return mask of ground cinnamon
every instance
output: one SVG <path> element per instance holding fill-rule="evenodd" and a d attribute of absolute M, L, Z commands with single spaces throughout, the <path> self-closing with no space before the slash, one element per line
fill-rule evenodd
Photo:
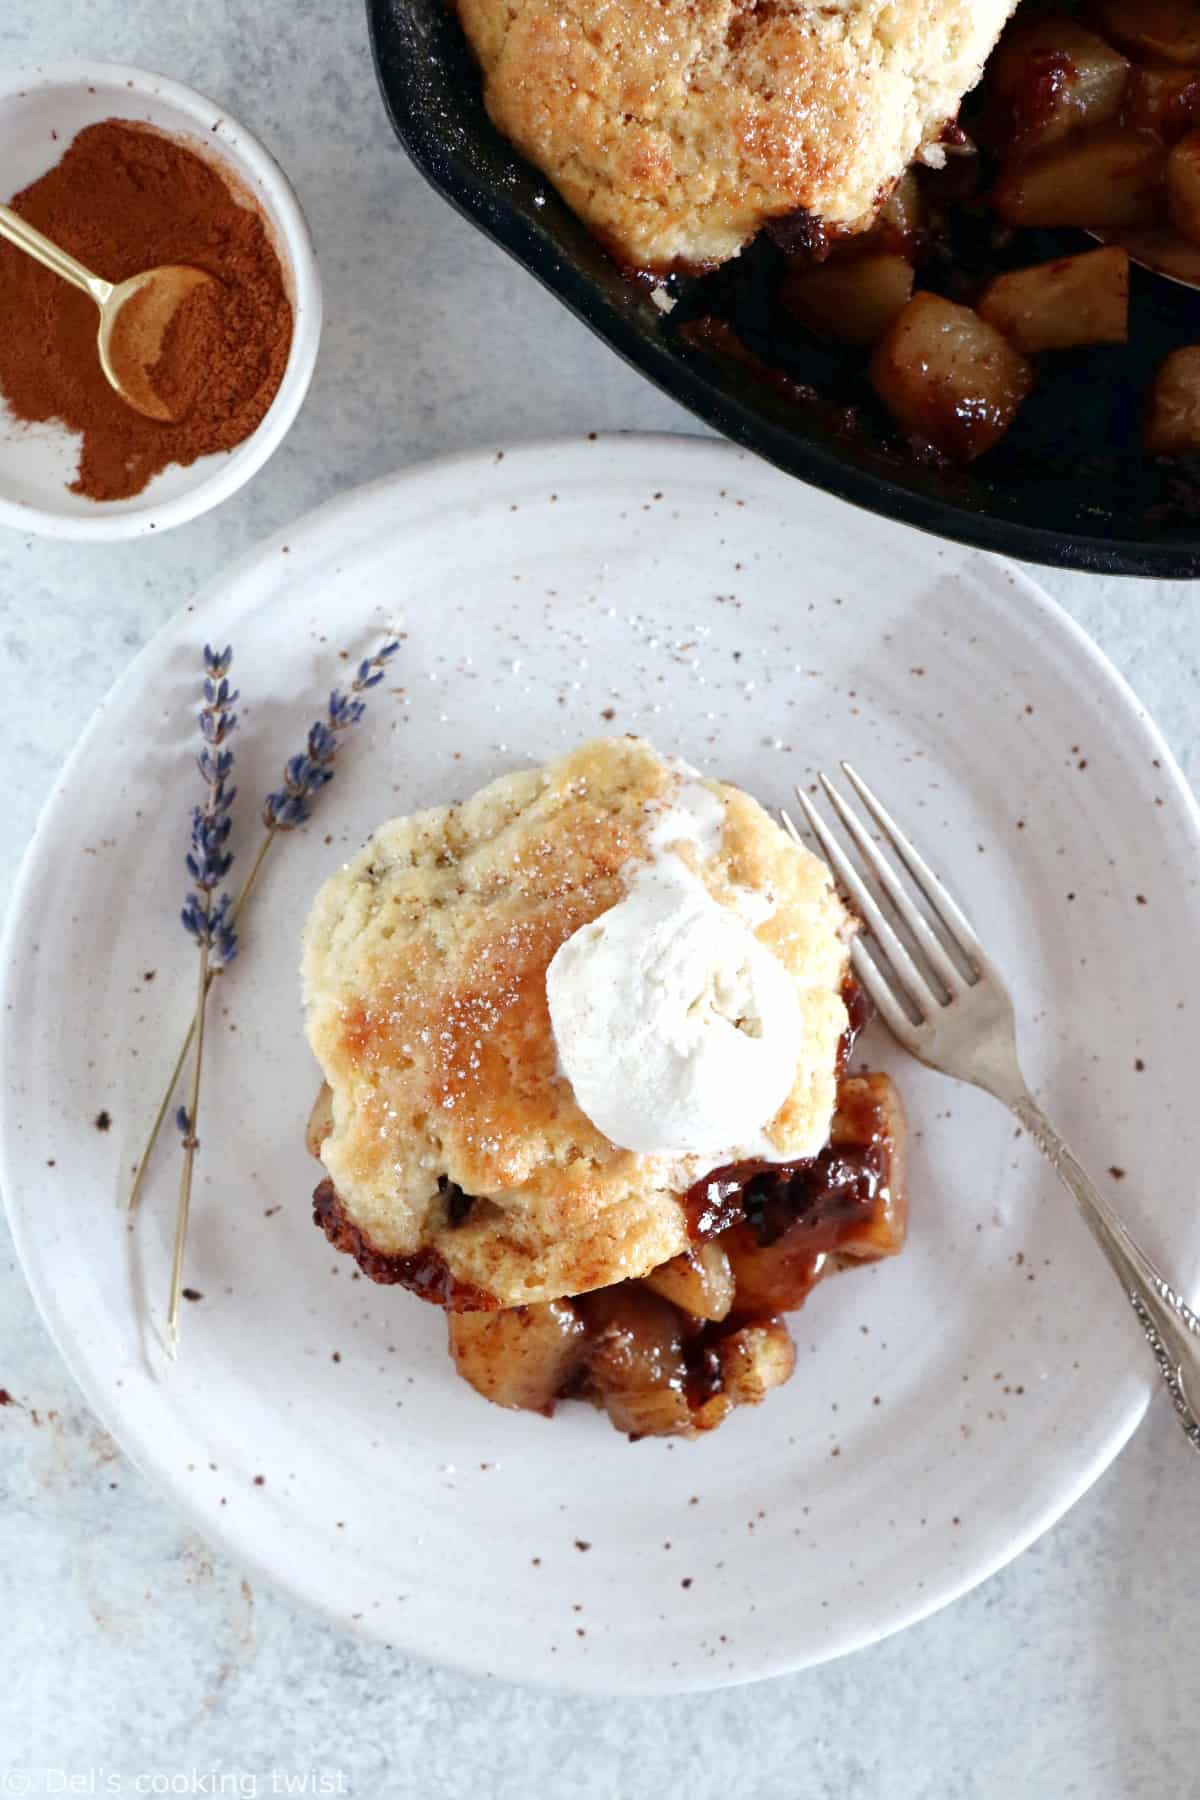
<path fill-rule="evenodd" d="M 101 372 L 96 347 L 98 314 L 91 299 L 0 240 L 0 391 L 14 416 L 25 421 L 57 420 L 83 436 L 74 491 L 100 501 L 137 495 L 162 468 L 235 447 L 254 431 L 272 402 L 284 372 L 291 344 L 292 316 L 280 262 L 260 211 L 240 201 L 211 162 L 186 144 L 131 121 L 110 119 L 81 131 L 56 167 L 12 199 L 12 207 L 95 271 L 114 283 L 155 265 L 188 264 L 216 277 L 187 298 L 164 338 L 151 380 L 177 420 L 164 424 L 139 416 L 112 391 Z"/>

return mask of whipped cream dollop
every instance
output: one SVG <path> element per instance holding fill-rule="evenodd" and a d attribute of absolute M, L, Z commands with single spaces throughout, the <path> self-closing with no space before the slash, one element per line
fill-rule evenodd
<path fill-rule="evenodd" d="M 664 812 L 647 834 L 656 856 L 630 870 L 627 897 L 564 941 L 549 965 L 545 986 L 560 1065 L 583 1112 L 604 1135 L 621 1148 L 650 1155 L 784 1158 L 762 1133 L 792 1089 L 802 1049 L 802 1017 L 793 977 L 755 936 L 745 912 L 718 903 L 668 843 L 703 840 L 716 822 L 707 802 L 721 812 L 718 798 L 701 788 L 706 800 Z"/>

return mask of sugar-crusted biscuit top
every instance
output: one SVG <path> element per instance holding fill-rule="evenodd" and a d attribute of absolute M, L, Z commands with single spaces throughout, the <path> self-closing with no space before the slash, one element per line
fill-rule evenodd
<path fill-rule="evenodd" d="M 383 1258 L 435 1253 L 458 1284 L 505 1306 L 561 1297 L 641 1275 L 679 1252 L 688 1242 L 682 1195 L 724 1157 L 644 1156 L 616 1147 L 584 1116 L 559 1068 L 546 997 L 546 966 L 565 939 L 623 899 L 630 870 L 653 854 L 681 855 L 718 903 L 744 906 L 747 889 L 771 902 L 754 933 L 793 976 L 804 1021 L 804 1046 L 791 1091 L 766 1131 L 780 1158 L 813 1156 L 825 1143 L 834 1106 L 838 1045 L 848 1020 L 840 991 L 847 972 L 848 918 L 821 862 L 789 840 L 757 803 L 732 785 L 704 782 L 722 808 L 719 846 L 652 849 L 647 831 L 677 799 L 688 776 L 636 738 L 590 742 L 556 764 L 504 776 L 458 806 L 421 812 L 385 825 L 318 893 L 304 934 L 303 977 L 308 1037 L 331 1091 L 332 1127 L 319 1153 L 360 1243 Z M 450 1202 L 455 1189 L 475 1199 L 460 1223 Z"/>
<path fill-rule="evenodd" d="M 495 124 L 538 166 L 620 261 L 645 271 L 718 264 L 731 257 L 770 219 L 803 208 L 837 229 L 862 229 L 923 144 L 934 141 L 976 82 L 1016 0 L 705 0 L 456 0 L 459 16 L 484 72 L 486 105 Z"/>

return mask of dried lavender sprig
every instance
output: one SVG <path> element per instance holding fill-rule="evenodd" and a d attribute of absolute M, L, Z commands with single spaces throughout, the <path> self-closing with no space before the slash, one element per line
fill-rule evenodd
<path fill-rule="evenodd" d="M 235 927 L 254 888 L 267 853 L 277 836 L 307 822 L 317 793 L 332 780 L 340 737 L 360 721 L 367 707 L 363 695 L 383 680 L 387 664 L 400 648 L 399 638 L 389 638 L 371 658 L 361 661 L 347 692 L 335 689 L 329 694 L 326 716 L 310 728 L 303 751 L 285 763 L 282 788 L 268 794 L 263 807 L 264 834 L 246 878 L 226 917 L 230 928 Z M 136 1206 L 149 1159 L 176 1090 L 197 1026 L 200 1008 L 196 1008 L 164 1092 L 130 1188 L 127 1204 L 130 1211 Z M 209 987 L 219 969 L 214 967 L 207 976 Z"/>
<path fill-rule="evenodd" d="M 203 743 L 195 762 L 206 789 L 205 805 L 192 808 L 190 847 L 184 862 L 195 886 L 185 900 L 180 917 L 185 928 L 218 968 L 226 965 L 236 953 L 236 935 L 229 915 L 232 902 L 227 893 L 214 908 L 211 897 L 228 873 L 234 859 L 227 846 L 232 824 L 231 811 L 237 790 L 227 784 L 235 759 L 225 743 L 236 727 L 238 715 L 232 709 L 240 695 L 230 687 L 228 672 L 232 659 L 232 647 L 216 653 L 207 643 L 204 648 L 203 704 L 197 716 Z"/>
<path fill-rule="evenodd" d="M 211 973 L 215 974 L 229 965 L 236 957 L 238 946 L 236 929 L 233 922 L 233 902 L 229 894 L 225 892 L 216 907 L 206 911 L 202 907 L 199 896 L 193 893 L 188 896 L 181 911 L 181 920 L 185 928 L 194 939 L 207 952 Z"/>
<path fill-rule="evenodd" d="M 383 680 L 387 663 L 399 649 L 399 639 L 390 639 L 370 658 L 360 662 L 348 694 L 335 689 L 330 692 L 326 718 L 315 722 L 308 733 L 304 751 L 290 759 L 284 769 L 283 787 L 267 795 L 262 816 L 269 833 L 291 830 L 309 819 L 316 794 L 332 779 L 340 735 L 359 723 L 367 707 L 361 696 Z"/>
<path fill-rule="evenodd" d="M 205 1030 L 206 1007 L 212 973 L 229 965 L 237 951 L 236 933 L 230 918 L 231 898 L 226 892 L 214 906 L 213 893 L 229 872 L 234 857 L 227 848 L 235 790 L 227 785 L 233 765 L 233 753 L 224 747 L 238 722 L 233 707 L 238 697 L 226 678 L 233 657 L 230 645 L 219 653 L 204 645 L 203 704 L 197 716 L 203 745 L 196 762 L 206 789 L 204 805 L 192 807 L 190 847 L 184 862 L 195 886 L 185 899 L 180 919 L 199 949 L 195 1040 L 190 1097 L 182 1139 L 183 1153 L 166 1323 L 167 1347 L 173 1357 L 178 1343 L 178 1320 L 195 1154 Z"/>
<path fill-rule="evenodd" d="M 237 953 L 230 900 L 227 894 L 210 914 L 206 899 L 228 872 L 233 859 L 225 847 L 231 826 L 230 812 L 237 790 L 226 785 L 233 766 L 233 753 L 223 746 L 238 722 L 233 707 L 239 697 L 227 680 L 232 660 L 232 646 L 218 652 L 206 643 L 203 652 L 204 678 L 198 723 L 203 743 L 195 761 L 208 792 L 205 807 L 193 807 L 190 846 L 185 865 L 199 892 L 189 893 L 181 911 L 181 922 L 197 944 L 207 942 L 213 967 L 225 967 Z M 151 1151 L 170 1100 L 170 1093 L 159 1111 L 136 1167 L 127 1205 L 132 1207 L 140 1190 Z M 172 1095 L 191 1044 L 191 1032 L 175 1069 L 171 1087 Z"/>

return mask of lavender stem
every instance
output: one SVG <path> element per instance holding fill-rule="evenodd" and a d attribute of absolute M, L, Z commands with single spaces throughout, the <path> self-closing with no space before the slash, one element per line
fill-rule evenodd
<path fill-rule="evenodd" d="M 200 950 L 197 1009 L 194 1021 L 195 1044 L 188 1116 L 188 1127 L 184 1140 L 184 1155 L 177 1212 L 172 1262 L 171 1282 L 166 1324 L 168 1353 L 174 1360 L 178 1345 L 178 1315 L 189 1214 L 194 1160 L 197 1143 L 196 1133 L 202 1065 L 207 998 L 210 984 L 208 943 L 204 941 Z M 207 922 L 211 906 L 210 896 L 206 894 L 203 911 Z"/>
<path fill-rule="evenodd" d="M 195 1035 L 203 1001 L 194 1010 L 168 1082 L 164 1090 L 146 1142 L 135 1169 L 133 1179 L 123 1207 L 131 1212 L 136 1208 L 151 1156 L 170 1107 Z M 230 924 L 237 924 L 243 907 L 251 895 L 268 850 L 276 834 L 276 828 L 269 828 L 265 833 L 248 874 L 238 894 L 230 914 Z M 220 970 L 207 970 L 205 998 Z"/>
<path fill-rule="evenodd" d="M 219 911 L 222 925 L 234 947 L 223 952 L 218 967 L 206 966 L 194 1012 L 134 1172 L 124 1207 L 131 1212 L 137 1206 L 152 1153 L 175 1094 L 191 1045 L 199 1033 L 188 1134 L 193 1137 L 205 1011 L 212 982 L 236 950 L 236 925 L 256 883 L 266 855 L 275 837 L 308 821 L 315 796 L 333 777 L 335 760 L 342 736 L 360 721 L 366 709 L 364 694 L 384 680 L 386 665 L 401 647 L 399 634 L 386 640 L 372 657 L 360 662 L 347 691 L 334 690 L 329 696 L 326 716 L 311 727 L 302 752 L 285 764 L 282 788 L 266 797 L 263 814 L 266 830 L 246 879 L 233 903 L 225 896 Z M 205 691 L 210 710 L 229 706 L 238 696 L 229 696 L 224 678 L 232 655 L 228 649 L 220 656 L 204 648 L 212 692 Z M 171 1306 L 176 1307 L 190 1192 L 191 1153 L 189 1149 L 181 1192 Z M 193 922 L 183 921 L 194 934 L 197 923 L 211 936 L 211 895 L 206 897 Z M 220 743 L 223 732 L 219 724 L 215 743 Z M 177 1334 L 174 1310 L 170 1329 Z M 226 729 L 231 730 L 236 719 L 231 715 Z"/>

